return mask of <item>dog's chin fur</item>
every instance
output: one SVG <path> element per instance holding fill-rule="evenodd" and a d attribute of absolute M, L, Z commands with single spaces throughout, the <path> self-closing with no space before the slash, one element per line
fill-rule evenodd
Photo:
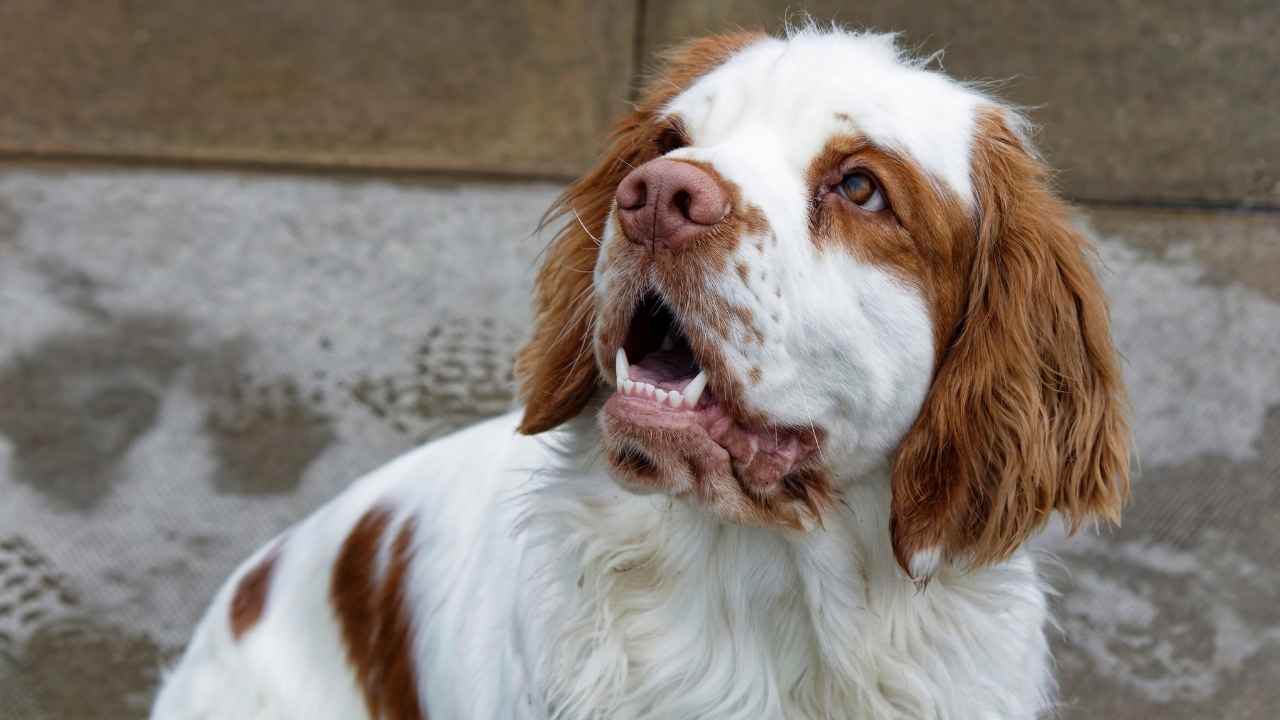
<path fill-rule="evenodd" d="M 660 493 L 699 508 L 728 523 L 754 527 L 808 530 L 818 526 L 833 496 L 828 472 L 815 461 L 794 469 L 770 494 L 752 493 L 749 484 L 743 481 L 725 453 L 690 447 L 692 443 L 715 444 L 707 437 L 690 437 L 690 432 L 681 430 L 617 428 L 602 413 L 598 435 L 610 476 L 625 489 L 639 494 Z"/>
<path fill-rule="evenodd" d="M 1020 552 L 1007 563 L 966 573 L 940 566 L 926 589 L 904 576 L 888 545 L 889 481 L 886 466 L 842 483 L 841 500 L 824 514 L 824 527 L 811 532 L 775 527 L 752 527 L 724 519 L 701 504 L 663 494 L 636 494 L 607 481 L 598 424 L 579 418 L 544 441 L 561 459 L 561 466 L 520 499 L 519 530 L 531 545 L 527 566 L 536 569 L 523 596 L 537 600 L 525 608 L 523 647 L 537 650 L 529 672 L 547 688 L 552 718 L 714 717 L 719 718 L 964 718 L 974 701 L 968 694 L 983 687 L 982 707 L 993 717 L 1029 717 L 1049 705 L 1052 692 L 1043 627 L 1046 616 L 1045 590 L 1028 555 Z"/>

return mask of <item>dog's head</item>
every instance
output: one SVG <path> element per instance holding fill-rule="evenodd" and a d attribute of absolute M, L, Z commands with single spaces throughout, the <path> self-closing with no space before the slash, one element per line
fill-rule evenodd
<path fill-rule="evenodd" d="M 731 522 L 796 527 L 818 524 L 845 482 L 873 463 L 887 463 L 892 473 L 892 538 L 899 563 L 917 577 L 945 558 L 981 563 L 1004 558 L 1058 509 L 1075 525 L 1094 514 L 1115 520 L 1128 487 L 1123 395 L 1104 300 L 1086 259 L 1087 246 L 1051 189 L 1018 115 L 985 95 L 903 57 L 890 36 L 808 30 L 780 39 L 749 33 L 701 39 L 673 51 L 634 111 L 619 122 L 604 160 L 566 191 L 558 208 L 567 220 L 538 276 L 536 327 L 516 366 L 527 405 L 521 431 L 534 434 L 556 427 L 607 395 L 599 414 L 607 462 L 624 487 L 683 496 Z"/>

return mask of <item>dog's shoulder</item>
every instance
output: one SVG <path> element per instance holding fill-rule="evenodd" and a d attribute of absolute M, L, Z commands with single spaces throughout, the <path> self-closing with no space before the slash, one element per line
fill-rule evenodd
<path fill-rule="evenodd" d="M 502 610 L 473 600 L 467 609 L 459 606 L 489 574 L 514 573 L 519 559 L 511 500 L 531 476 L 530 468 L 545 464 L 548 448 L 516 432 L 517 415 L 504 415 L 416 448 L 368 474 L 303 521 L 264 544 L 235 570 L 217 593 L 177 668 L 167 677 L 155 707 L 153 718 L 420 717 L 433 681 L 432 665 L 450 656 L 459 663 L 457 638 L 445 630 L 450 616 L 481 613 L 495 618 Z"/>

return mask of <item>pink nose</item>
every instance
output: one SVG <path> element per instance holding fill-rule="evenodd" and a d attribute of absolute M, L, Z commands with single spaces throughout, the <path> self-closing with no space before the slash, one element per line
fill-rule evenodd
<path fill-rule="evenodd" d="M 677 251 L 703 231 L 724 219 L 729 214 L 730 204 L 726 191 L 715 177 L 690 163 L 660 158 L 646 163 L 630 172 L 618 187 L 616 197 L 621 226 L 626 237 L 635 243 L 656 248 L 660 246 Z"/>

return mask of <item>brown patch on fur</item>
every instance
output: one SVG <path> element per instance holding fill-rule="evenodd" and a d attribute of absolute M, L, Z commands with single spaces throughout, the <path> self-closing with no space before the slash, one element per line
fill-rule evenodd
<path fill-rule="evenodd" d="M 859 170 L 871 173 L 879 183 L 889 205 L 886 210 L 869 214 L 839 197 L 821 196 L 815 211 L 813 237 L 820 246 L 841 248 L 868 263 L 882 267 L 922 291 L 934 323 L 934 344 L 940 357 L 964 309 L 964 284 L 968 275 L 956 270 L 972 265 L 974 222 L 962 199 L 933 181 L 927 173 L 914 162 L 888 150 L 878 148 L 856 134 L 833 137 L 811 164 L 807 176 L 812 187 L 821 190 L 836 185 L 847 171 Z"/>
<path fill-rule="evenodd" d="M 761 209 L 753 205 L 743 204 L 740 211 L 742 230 L 759 238 L 763 238 L 765 234 L 769 233 L 769 225 L 766 217 Z M 762 240 L 759 240 L 759 249 L 763 252 Z M 774 242 L 776 245 L 776 235 L 771 235 Z"/>
<path fill-rule="evenodd" d="M 758 366 L 753 366 L 748 373 L 748 377 L 751 384 L 758 385 L 762 379 L 762 369 Z"/>
<path fill-rule="evenodd" d="M 733 305 L 730 309 L 733 316 L 743 328 L 746 333 L 750 336 L 750 340 L 756 345 L 763 346 L 764 342 L 764 338 L 762 334 L 755 324 L 754 314 L 751 309 L 740 305 Z"/>
<path fill-rule="evenodd" d="M 740 261 L 735 264 L 735 269 L 742 283 L 745 284 L 749 283 L 750 271 L 748 266 L 743 262 Z"/>
<path fill-rule="evenodd" d="M 532 338 L 517 356 L 516 371 L 526 409 L 519 430 L 526 434 L 536 434 L 555 427 L 578 414 L 594 394 L 600 377 L 592 355 L 592 335 L 597 316 L 590 286 L 599 244 L 618 184 L 630 170 L 658 155 L 657 141 L 668 126 L 659 122 L 658 113 L 674 96 L 736 52 L 764 37 L 762 33 L 746 32 L 693 40 L 665 54 L 664 70 L 648 82 L 639 105 L 615 126 L 607 151 L 598 165 L 566 190 L 544 218 L 544 223 L 568 219 L 562 231 L 553 239 L 537 279 L 535 295 L 535 324 Z"/>
<path fill-rule="evenodd" d="M 332 603 L 339 621 L 350 664 L 354 670 L 371 717 L 380 720 L 422 720 L 425 716 L 418 696 L 411 617 L 406 597 L 415 523 L 413 517 L 404 520 L 392 543 L 386 568 L 380 578 L 377 573 L 378 555 L 392 521 L 391 511 L 374 507 L 361 517 L 344 542 L 335 561 L 330 591 Z"/>
<path fill-rule="evenodd" d="M 1128 438 L 1123 387 L 1111 339 L 1105 299 L 1088 263 L 1089 244 L 1070 224 L 1067 208 L 1049 189 L 1047 169 L 1033 156 L 999 110 L 991 107 L 979 115 L 975 130 L 973 173 L 980 211 L 970 248 L 952 248 L 950 253 L 969 262 L 957 264 L 951 284 L 960 289 L 964 304 L 940 349 L 939 363 L 922 411 L 900 446 L 894 466 L 891 533 L 898 562 L 906 569 L 914 553 L 939 546 L 948 558 L 978 565 L 1005 559 L 1056 511 L 1064 513 L 1074 531 L 1092 515 L 1116 522 L 1128 490 Z"/>
<path fill-rule="evenodd" d="M 271 580 L 280 551 L 280 544 L 276 544 L 257 564 L 254 568 L 242 576 L 231 599 L 229 613 L 229 624 L 233 639 L 239 640 L 259 622 L 266 607 L 270 592 Z"/>

